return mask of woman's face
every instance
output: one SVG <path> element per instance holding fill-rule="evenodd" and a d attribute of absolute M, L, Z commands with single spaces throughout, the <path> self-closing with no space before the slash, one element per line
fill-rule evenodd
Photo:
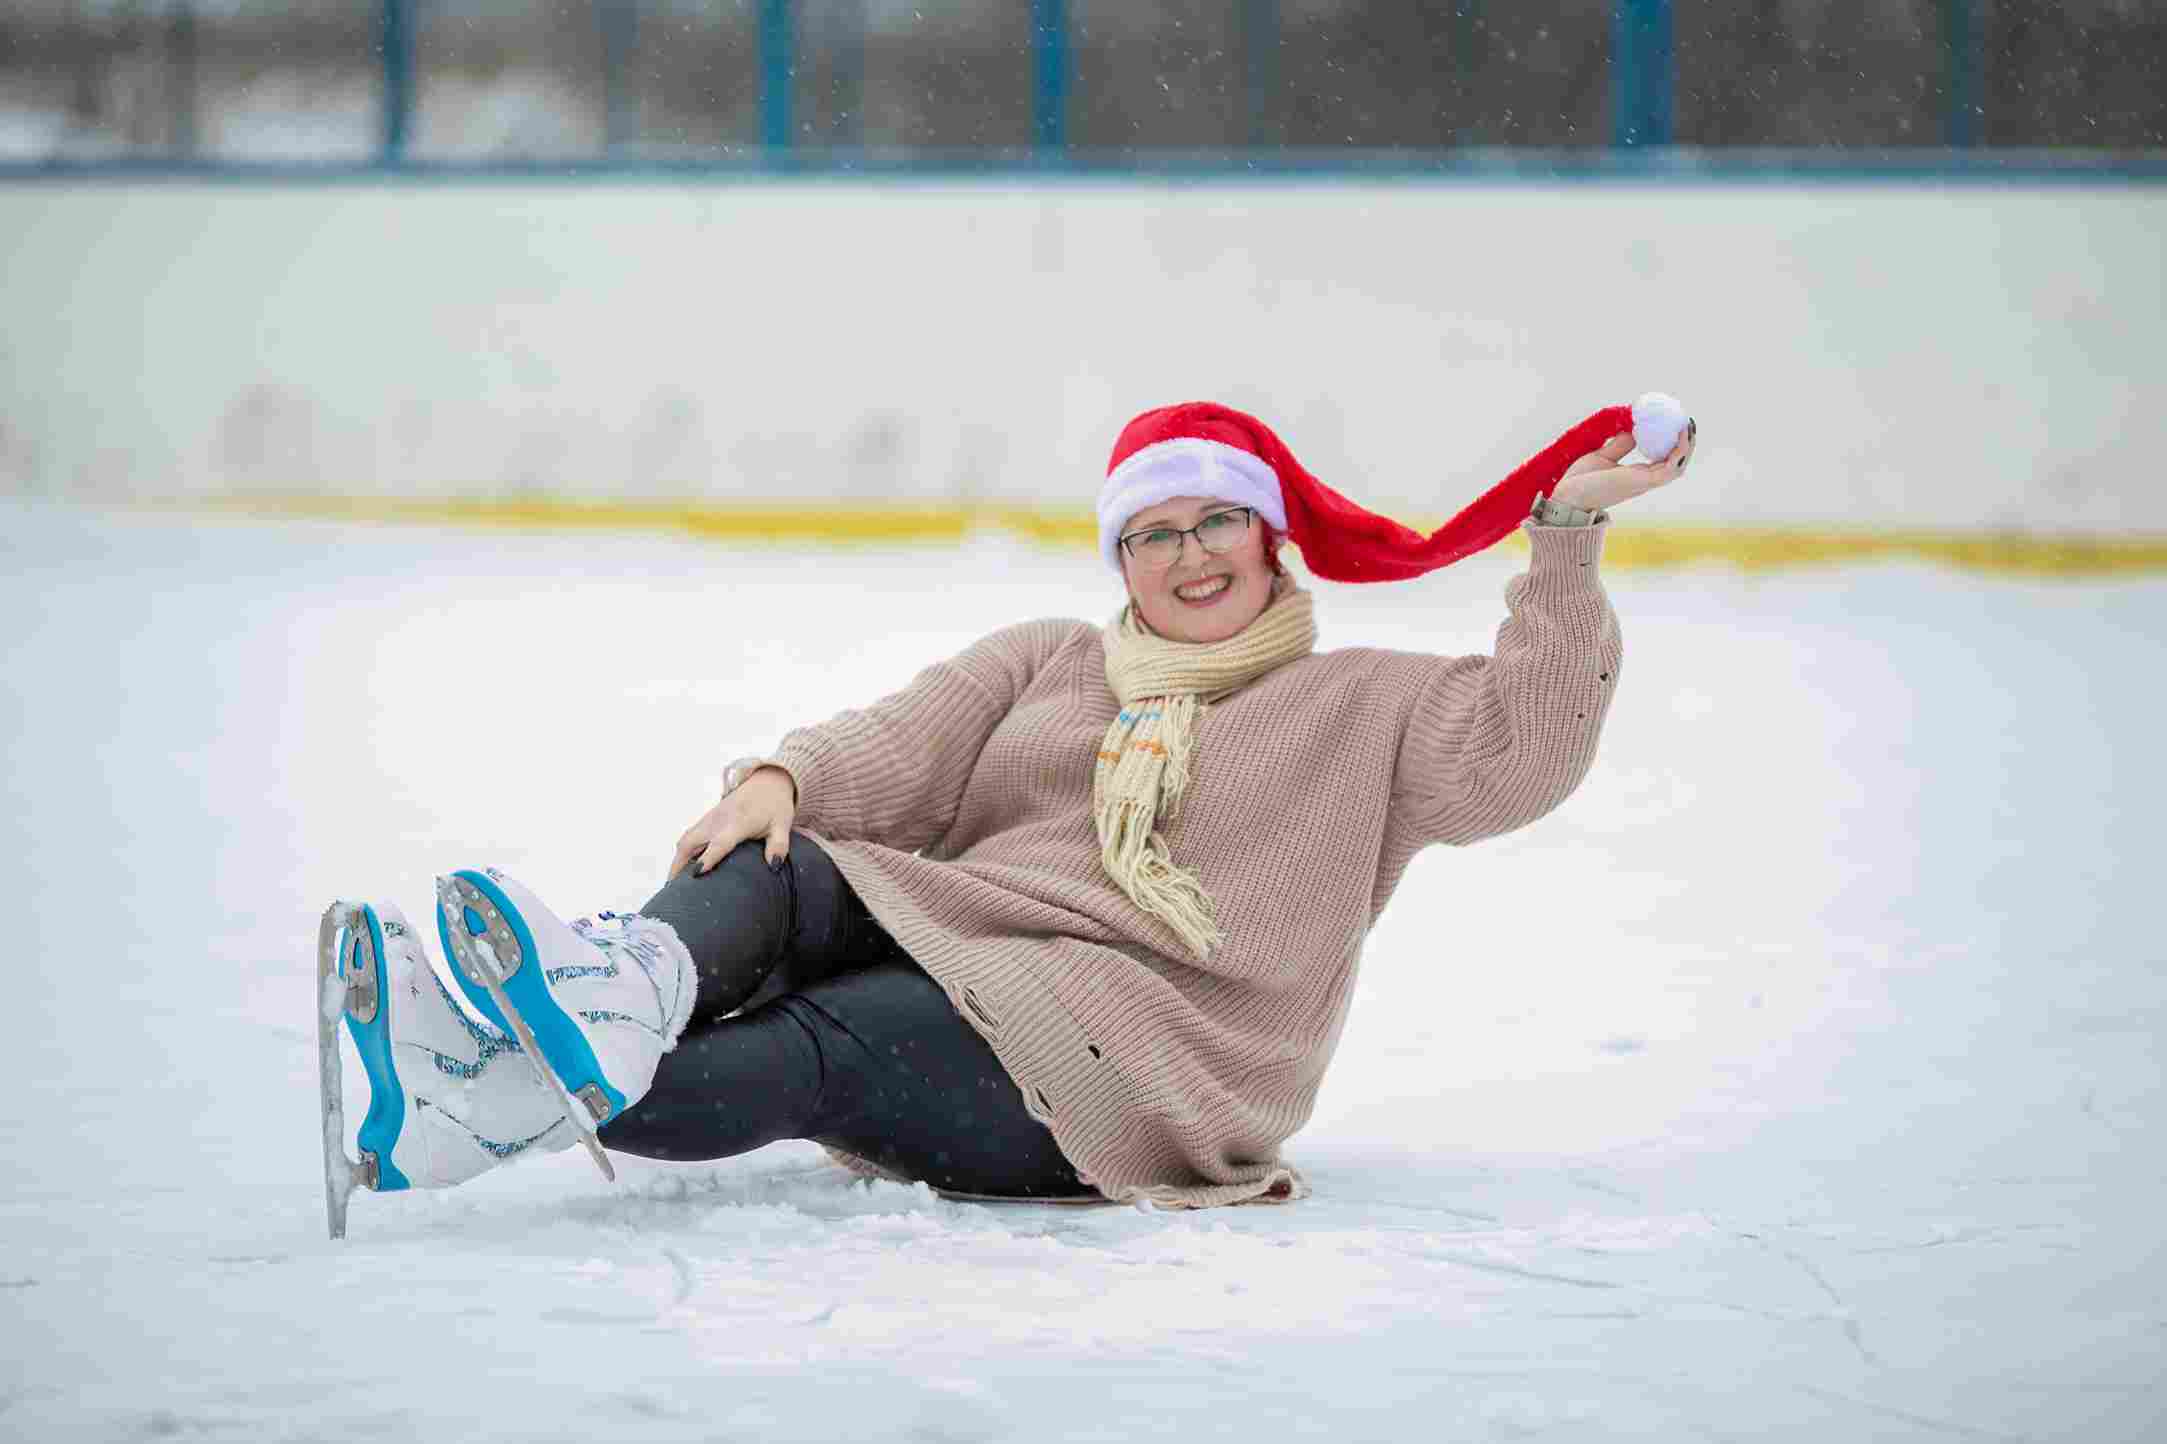
<path fill-rule="evenodd" d="M 1221 555 L 1207 552 L 1194 534 L 1182 536 L 1179 556 L 1162 568 L 1130 554 L 1128 546 L 1120 549 L 1124 576 L 1140 617 L 1153 633 L 1168 640 L 1195 643 L 1216 642 L 1235 636 L 1272 602 L 1274 573 L 1265 551 L 1266 523 L 1252 513 L 1246 533 L 1233 549 Z M 1142 510 L 1122 527 L 1121 535 L 1142 540 L 1137 534 L 1157 528 L 1192 528 L 1208 516 L 1236 509 L 1237 504 L 1205 497 L 1177 497 Z M 1179 593 L 1219 577 L 1229 579 L 1217 593 L 1196 601 L 1187 600 Z"/>

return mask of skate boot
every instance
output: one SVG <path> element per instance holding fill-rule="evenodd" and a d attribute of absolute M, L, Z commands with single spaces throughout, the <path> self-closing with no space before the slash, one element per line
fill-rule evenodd
<path fill-rule="evenodd" d="M 344 1160 L 335 1032 L 324 1035 L 332 1056 L 325 1064 L 327 1186 L 335 1183 L 334 1150 L 351 1173 L 343 1183 L 382 1191 L 453 1186 L 530 1151 L 547 1152 L 571 1146 L 579 1137 L 550 1086 L 512 1040 L 464 1016 L 429 964 L 421 941 L 396 907 L 388 904 L 336 905 L 344 920 L 330 929 L 322 965 L 322 1017 L 343 1017 L 369 1082 L 370 1103 L 355 1136 L 357 1158 Z M 343 1231 L 343 1196 L 333 1207 L 334 1237 Z"/>
<path fill-rule="evenodd" d="M 663 1054 L 674 1046 L 692 1009 L 698 978 L 688 952 L 667 924 L 632 913 L 564 923 L 520 884 L 493 869 L 465 870 L 438 879 L 438 930 L 454 979 L 478 1013 L 536 1051 L 577 1105 L 573 1119 L 591 1128 L 621 1114 L 647 1092 Z"/>

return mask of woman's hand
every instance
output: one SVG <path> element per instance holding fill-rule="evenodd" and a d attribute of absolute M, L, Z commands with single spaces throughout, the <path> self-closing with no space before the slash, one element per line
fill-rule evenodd
<path fill-rule="evenodd" d="M 697 858 L 696 875 L 705 873 L 743 841 L 764 836 L 766 859 L 772 867 L 787 856 L 796 803 L 796 789 L 789 772 L 769 765 L 750 773 L 678 839 L 668 876 L 674 877 Z"/>
<path fill-rule="evenodd" d="M 1571 463 L 1550 499 L 1561 504 L 1592 511 L 1610 507 L 1672 482 L 1683 472 L 1696 444 L 1697 425 L 1690 420 L 1671 455 L 1662 461 L 1629 465 L 1618 464 L 1635 446 L 1630 432 L 1611 438 L 1603 447 Z"/>

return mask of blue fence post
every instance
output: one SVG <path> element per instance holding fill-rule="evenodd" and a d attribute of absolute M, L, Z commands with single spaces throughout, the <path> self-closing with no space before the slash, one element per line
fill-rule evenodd
<path fill-rule="evenodd" d="M 380 38 L 381 60 L 381 164 L 394 166 L 404 162 L 410 136 L 415 84 L 415 33 L 413 0 L 382 0 Z"/>
<path fill-rule="evenodd" d="M 1070 39 L 1066 0 L 1032 0 L 1032 28 L 1034 59 L 1034 108 L 1033 145 L 1042 158 L 1060 158 L 1067 150 L 1067 103 L 1070 75 Z"/>
<path fill-rule="evenodd" d="M 1280 33 L 1280 0 L 1242 0 L 1239 16 L 1244 95 L 1244 143 L 1253 149 L 1279 144 L 1280 135 L 1274 103 L 1278 92 Z"/>
<path fill-rule="evenodd" d="M 627 67 L 636 45 L 639 16 L 639 0 L 596 0 L 596 16 L 601 34 L 605 111 L 605 144 L 608 151 L 616 154 L 638 137 L 636 98 L 629 81 Z"/>
<path fill-rule="evenodd" d="M 1614 0 L 1612 81 L 1614 105 L 1613 147 L 1638 148 L 1673 144 L 1673 33 L 1671 0 Z"/>
<path fill-rule="evenodd" d="M 169 132 L 168 147 L 173 154 L 192 157 L 198 149 L 198 71 L 199 49 L 194 0 L 180 0 L 171 9 L 167 39 Z"/>
<path fill-rule="evenodd" d="M 759 15 L 760 97 L 762 141 L 771 162 L 784 163 L 793 142 L 792 107 L 795 32 L 793 0 L 761 0 Z"/>
<path fill-rule="evenodd" d="M 1972 0 L 1940 0 L 1945 77 L 1944 96 L 1944 141 L 1949 147 L 1966 148 L 1979 145 L 1982 48 L 1976 6 Z"/>

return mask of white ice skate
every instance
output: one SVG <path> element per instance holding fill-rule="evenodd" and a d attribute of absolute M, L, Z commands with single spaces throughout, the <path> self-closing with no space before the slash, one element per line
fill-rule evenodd
<path fill-rule="evenodd" d="M 605 1175 L 614 1176 L 593 1135 L 594 1126 L 618 1115 L 647 1093 L 662 1054 L 673 1047 L 692 1008 L 697 980 L 691 959 L 672 928 L 633 913 L 565 924 L 523 886 L 494 869 L 464 870 L 438 880 L 438 930 L 455 981 L 482 1017 L 504 1028 L 543 1060 L 567 1097 L 567 1111 Z"/>
<path fill-rule="evenodd" d="M 423 943 L 394 905 L 339 903 L 325 915 L 319 962 L 319 1040 L 322 1059 L 327 1200 L 332 1235 L 343 1235 L 346 1197 L 356 1185 L 378 1191 L 450 1187 L 530 1151 L 545 1152 L 572 1146 L 578 1136 L 553 1087 L 513 1040 L 464 1016 L 429 964 Z M 346 1157 L 336 1022 L 343 1017 L 369 1082 L 371 1102 L 355 1136 L 357 1157 Z"/>

